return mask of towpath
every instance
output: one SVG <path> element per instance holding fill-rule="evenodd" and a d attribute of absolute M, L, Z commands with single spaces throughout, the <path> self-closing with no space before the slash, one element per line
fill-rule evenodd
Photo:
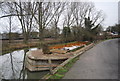
<path fill-rule="evenodd" d="M 80 56 L 79 60 L 75 63 L 71 69 L 66 73 L 64 78 L 62 79 L 118 79 L 118 39 L 113 39 L 111 40 L 107 40 L 100 43 L 95 46 L 91 49 L 86 52 Z M 120 42 L 119 43 L 120 45 Z"/>

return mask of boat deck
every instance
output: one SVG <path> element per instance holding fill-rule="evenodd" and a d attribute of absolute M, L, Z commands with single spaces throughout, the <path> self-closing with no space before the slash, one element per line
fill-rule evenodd
<path fill-rule="evenodd" d="M 69 58 L 74 55 L 72 53 L 60 54 L 55 53 L 51 54 L 43 54 L 42 50 L 40 49 L 41 50 L 29 51 L 27 54 L 28 58 L 32 59 L 33 60 L 49 60 L 47 59 L 56 60 L 60 60 Z"/>

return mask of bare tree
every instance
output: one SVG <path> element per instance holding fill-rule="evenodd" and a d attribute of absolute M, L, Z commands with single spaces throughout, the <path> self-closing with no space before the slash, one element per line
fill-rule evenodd
<path fill-rule="evenodd" d="M 44 29 L 50 24 L 54 17 L 57 13 L 61 6 L 61 3 L 59 3 L 59 4 L 56 8 L 55 7 L 53 11 L 53 9 L 54 3 L 50 2 L 37 2 L 38 11 L 36 16 L 35 14 L 34 17 L 38 25 L 39 35 L 39 39 L 40 41 L 44 39 L 43 38 Z M 56 5 L 55 4 L 55 6 L 56 6 Z"/>
<path fill-rule="evenodd" d="M 86 17 L 87 19 L 89 16 L 90 20 L 92 20 L 93 24 L 97 23 L 101 23 L 104 19 L 103 17 L 103 13 L 100 11 L 96 11 L 94 4 L 91 2 L 73 2 L 72 4 L 75 10 L 74 9 L 73 15 L 75 19 L 76 25 L 76 26 L 80 27 L 84 27 L 84 22 Z"/>
<path fill-rule="evenodd" d="M 60 30 L 59 31 L 58 25 L 60 18 L 65 9 L 66 3 L 64 2 L 60 3 L 62 2 L 54 2 L 53 5 L 53 10 L 54 12 L 57 8 L 58 9 L 53 18 L 52 22 L 51 23 L 53 28 L 54 26 L 55 38 L 57 38 Z"/>
<path fill-rule="evenodd" d="M 24 39 L 24 43 L 27 43 L 29 39 L 32 27 L 32 22 L 34 15 L 36 11 L 36 6 L 34 1 L 34 3 L 28 2 L 18 2 L 20 3 L 14 2 L 15 10 L 16 13 L 19 20 L 21 24 L 23 35 Z"/>
<path fill-rule="evenodd" d="M 95 27 L 102 23 L 104 19 L 105 16 L 104 15 L 101 10 L 96 10 L 94 4 L 91 2 L 86 2 L 86 7 L 87 5 L 86 12 L 86 13 L 84 17 L 84 22 L 85 20 L 85 18 L 90 19 L 92 25 Z"/>
<path fill-rule="evenodd" d="M 13 4 L 9 2 L 5 2 L 7 3 L 1 3 L 1 6 L 0 7 L 4 15 L 5 14 L 13 14 L 14 13 L 12 8 L 13 6 Z M 13 17 L 12 16 L 8 16 L 8 20 L 9 26 L 6 27 L 6 31 L 8 31 L 9 37 L 9 43 L 11 43 L 11 39 L 12 39 L 11 35 L 13 27 L 12 25 L 12 21 Z M 15 29 L 15 28 L 14 27 L 14 29 Z"/>
<path fill-rule="evenodd" d="M 7 17 L 9 18 L 9 43 L 11 43 L 11 39 L 12 37 L 11 37 L 11 32 L 12 32 L 12 16 Z M 11 14 L 13 13 L 13 9 L 10 6 L 13 6 L 12 4 L 8 3 L 8 7 L 9 7 L 9 12 L 7 12 Z M 11 5 L 9 6 L 9 5 Z"/>
<path fill-rule="evenodd" d="M 74 19 L 73 15 L 74 9 L 72 5 L 72 2 L 68 2 L 70 3 L 67 3 L 66 9 L 65 13 L 66 13 L 64 18 L 63 27 L 65 27 L 65 26 L 69 27 L 74 23 Z"/>
<path fill-rule="evenodd" d="M 51 23 L 53 27 L 55 27 L 56 31 L 55 34 L 56 36 L 54 37 L 57 37 L 57 30 L 58 24 L 61 18 L 60 17 L 64 16 L 63 28 L 64 27 L 70 27 L 76 25 L 78 27 L 85 27 L 85 20 L 86 18 L 90 20 L 94 26 L 92 28 L 96 27 L 104 20 L 103 15 L 101 11 L 96 11 L 93 3 L 91 2 L 69 2 L 66 4 L 67 3 L 57 2 L 47 2 L 41 1 L 43 2 L 32 2 L 34 3 L 28 2 L 14 2 L 14 7 L 11 7 L 16 11 L 14 11 L 15 13 L 10 14 L 0 17 L 0 18 L 4 17 L 13 16 L 17 16 L 20 22 L 22 28 L 24 40 L 24 42 L 29 40 L 27 39 L 29 39 L 32 27 L 33 26 L 37 27 L 37 28 L 39 31 L 39 39 L 40 41 L 43 40 L 44 29 Z M 83 28 L 78 28 L 81 29 Z M 63 12 L 64 10 L 64 14 Z"/>

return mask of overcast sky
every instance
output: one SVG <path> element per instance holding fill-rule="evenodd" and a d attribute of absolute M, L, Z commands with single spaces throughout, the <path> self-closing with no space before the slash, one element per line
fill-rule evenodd
<path fill-rule="evenodd" d="M 91 1 L 96 4 L 95 5 L 95 6 L 97 10 L 102 10 L 105 15 L 105 19 L 102 25 L 104 26 L 104 29 L 109 26 L 110 26 L 114 25 L 118 23 L 118 1 L 120 1 L 120 0 L 88 0 Z M 0 27 L 4 26 L 6 23 L 7 21 L 4 20 L 4 21 L 0 19 Z M 2 28 L 0 28 L 0 32 L 6 31 Z M 3 23 L 4 25 L 2 25 Z"/>
<path fill-rule="evenodd" d="M 95 4 L 96 9 L 98 9 L 102 10 L 105 14 L 105 21 L 103 22 L 103 26 L 106 27 L 114 25 L 118 23 L 118 1 L 120 0 L 104 0 L 106 1 L 100 0 L 90 0 L 93 1 Z"/>

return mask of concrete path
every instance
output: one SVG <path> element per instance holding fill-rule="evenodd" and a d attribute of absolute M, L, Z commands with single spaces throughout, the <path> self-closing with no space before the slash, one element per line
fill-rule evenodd
<path fill-rule="evenodd" d="M 111 39 L 113 40 L 109 40 L 99 43 L 101 44 L 98 44 L 91 49 L 86 52 L 82 55 L 81 55 L 79 59 L 67 73 L 66 73 L 64 78 L 62 79 L 118 79 L 118 39 Z"/>

